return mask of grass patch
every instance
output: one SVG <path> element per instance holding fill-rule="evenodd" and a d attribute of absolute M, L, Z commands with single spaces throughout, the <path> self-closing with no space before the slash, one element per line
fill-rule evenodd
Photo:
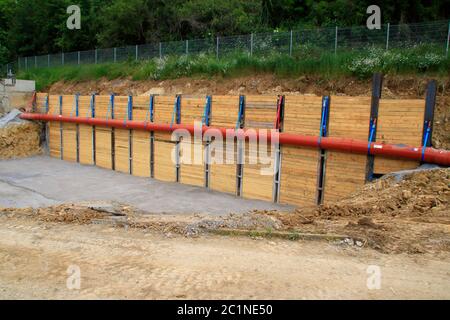
<path fill-rule="evenodd" d="M 80 81 L 97 80 L 102 78 L 113 79 L 129 77 L 135 81 L 173 79 L 183 77 L 234 77 L 262 73 L 270 73 L 280 77 L 295 77 L 303 75 L 317 75 L 326 78 L 335 78 L 345 76 L 355 76 L 359 78 L 369 78 L 373 72 L 382 72 L 386 74 L 420 74 L 444 76 L 449 75 L 450 65 L 450 58 L 445 58 L 441 49 L 428 46 L 417 46 L 409 48 L 386 50 L 374 48 L 357 51 L 346 51 L 334 53 L 323 53 L 315 48 L 303 48 L 300 54 L 292 56 L 274 53 L 266 56 L 250 56 L 246 53 L 234 53 L 217 59 L 215 55 L 179 56 L 173 56 L 145 61 L 129 61 L 125 62 L 93 65 L 67 66 L 26 70 L 18 73 L 18 78 L 36 81 L 37 89 L 41 90 L 60 80 L 71 81 Z"/>

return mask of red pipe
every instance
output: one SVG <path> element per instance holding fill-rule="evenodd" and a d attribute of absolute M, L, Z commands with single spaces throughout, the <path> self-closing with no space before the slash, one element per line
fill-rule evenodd
<path fill-rule="evenodd" d="M 278 137 L 280 145 L 291 145 L 345 152 L 361 154 L 367 154 L 369 146 L 367 141 L 333 137 L 323 137 L 300 135 L 285 133 L 275 133 L 273 136 L 265 131 L 254 130 L 250 129 L 240 129 L 235 132 L 236 136 L 241 139 L 255 133 L 258 140 L 266 136 L 269 143 L 273 137 Z M 160 124 L 138 121 L 109 120 L 96 118 L 72 117 L 48 114 L 26 113 L 21 113 L 21 119 L 31 120 L 52 121 L 83 124 L 95 126 L 151 131 L 157 131 L 172 132 L 178 129 L 184 129 L 194 135 L 195 130 L 194 125 L 168 124 Z M 433 163 L 445 166 L 450 166 L 450 151 L 436 149 L 429 147 L 415 147 L 404 145 L 387 144 L 372 142 L 370 145 L 370 154 L 397 158 L 401 158 Z M 224 137 L 231 129 L 202 126 L 202 133 L 212 130 L 216 130 L 221 133 Z M 422 160 L 422 152 L 424 155 Z"/>

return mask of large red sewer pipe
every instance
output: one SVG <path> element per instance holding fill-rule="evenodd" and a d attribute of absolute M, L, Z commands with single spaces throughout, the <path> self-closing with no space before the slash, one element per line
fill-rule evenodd
<path fill-rule="evenodd" d="M 183 129 L 193 134 L 195 130 L 194 125 L 171 124 L 160 124 L 138 121 L 111 120 L 95 118 L 73 117 L 57 115 L 32 113 L 22 113 L 20 117 L 27 120 L 53 121 L 59 122 L 85 124 L 94 126 L 109 127 L 149 131 L 157 131 L 172 132 L 178 129 Z M 351 153 L 364 154 L 368 153 L 369 143 L 366 141 L 344 138 L 332 137 L 322 137 L 301 135 L 285 133 L 276 133 L 279 139 L 279 143 L 283 145 L 290 145 L 324 149 Z M 373 142 L 370 145 L 370 154 L 396 158 L 409 159 L 446 166 L 450 166 L 450 151 L 428 147 L 416 147 L 404 145 L 398 145 Z M 201 131 L 204 133 L 209 130 L 217 130 L 225 137 L 228 129 L 203 126 Z M 264 130 L 264 132 L 256 131 L 258 140 L 266 137 L 267 141 L 271 141 L 272 136 Z M 240 129 L 235 134 L 241 138 L 256 130 Z"/>

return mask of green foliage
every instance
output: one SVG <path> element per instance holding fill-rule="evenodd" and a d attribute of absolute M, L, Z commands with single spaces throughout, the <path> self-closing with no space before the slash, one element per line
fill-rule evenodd
<path fill-rule="evenodd" d="M 304 26 L 319 26 L 338 25 L 342 27 L 352 25 L 364 25 L 367 15 L 365 10 L 373 1 L 365 0 L 340 0 L 334 1 L 314 0 L 189 0 L 79 0 L 75 2 L 68 0 L 0 0 L 0 62 L 13 60 L 20 56 L 28 56 L 51 53 L 92 49 L 96 47 L 107 47 L 163 41 L 179 40 L 220 35 L 247 34 L 251 32 L 282 30 Z M 403 23 L 447 19 L 450 15 L 448 1 L 410 0 L 385 0 L 376 2 L 382 9 L 383 22 Z M 67 14 L 65 9 L 72 4 L 78 4 L 81 9 L 81 30 L 67 30 L 66 25 Z"/>
<path fill-rule="evenodd" d="M 386 51 L 374 48 L 369 50 L 358 52 L 338 52 L 338 54 L 328 53 L 317 55 L 315 48 L 310 48 L 307 52 L 295 57 L 275 53 L 271 55 L 260 57 L 237 53 L 228 55 L 218 60 L 215 56 L 203 55 L 191 57 L 170 57 L 139 62 L 130 61 L 121 63 L 109 64 L 88 65 L 35 69 L 20 72 L 19 78 L 36 80 L 38 89 L 42 89 L 60 80 L 71 81 L 78 81 L 97 80 L 103 78 L 111 79 L 130 77 L 134 80 L 160 80 L 184 77 L 233 77 L 251 74 L 266 73 L 274 74 L 279 77 L 297 77 L 303 75 L 316 75 L 328 78 L 336 78 L 342 76 L 356 76 L 362 78 L 370 77 L 373 72 L 381 72 L 393 74 L 406 74 L 411 73 L 448 75 L 450 68 L 450 58 L 446 59 L 430 50 L 422 47 L 416 47 L 402 50 L 397 49 Z"/>

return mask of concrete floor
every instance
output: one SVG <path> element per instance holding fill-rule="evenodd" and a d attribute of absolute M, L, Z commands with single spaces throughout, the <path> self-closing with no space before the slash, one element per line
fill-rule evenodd
<path fill-rule="evenodd" d="M 67 202 L 90 201 L 115 201 L 128 204 L 150 213 L 196 213 L 213 214 L 244 213 L 254 209 L 268 210 L 277 209 L 289 209 L 289 207 L 262 201 L 242 199 L 231 195 L 215 192 L 202 188 L 174 183 L 168 183 L 146 178 L 140 178 L 117 172 L 96 167 L 67 162 L 45 156 L 40 156 L 17 160 L 0 160 L 0 206 L 7 207 L 42 207 Z"/>

